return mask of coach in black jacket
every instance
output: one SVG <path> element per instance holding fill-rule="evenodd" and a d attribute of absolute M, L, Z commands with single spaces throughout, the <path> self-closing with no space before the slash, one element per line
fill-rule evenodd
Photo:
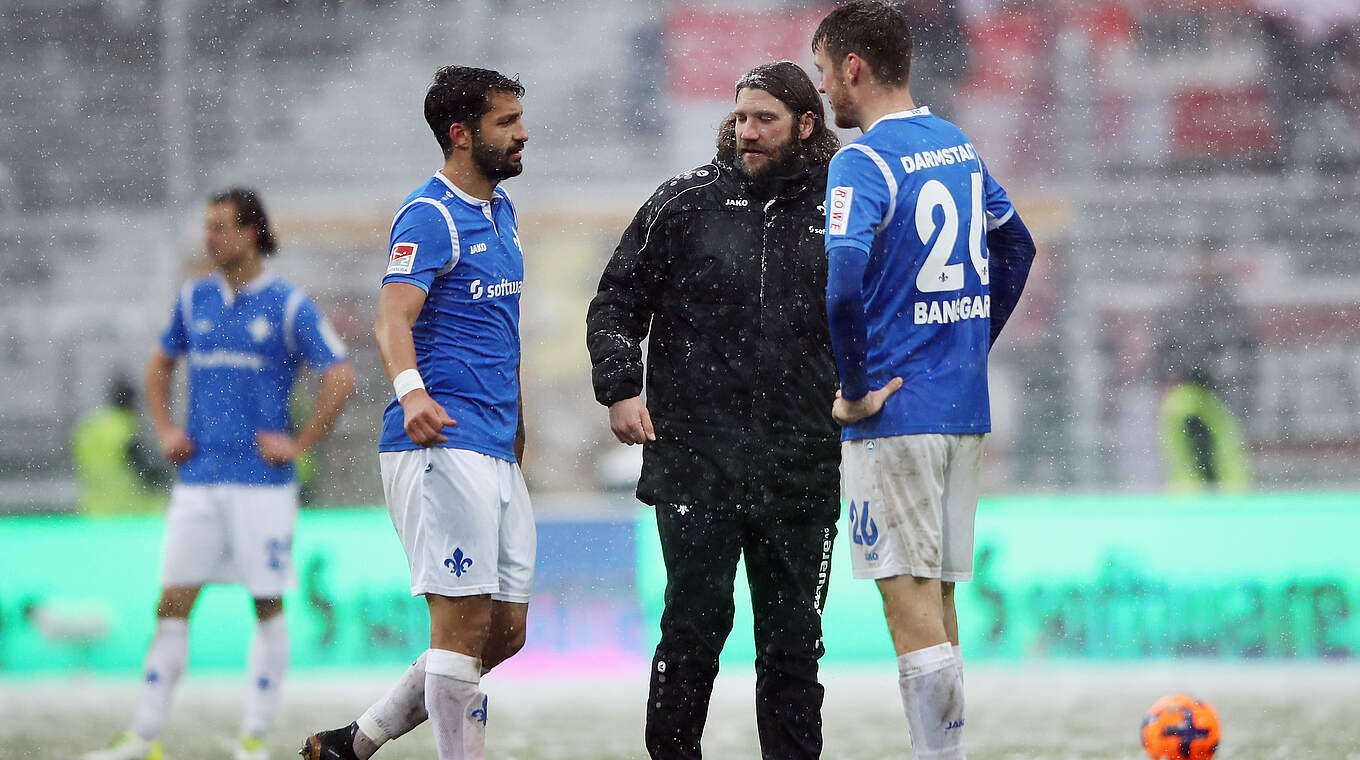
<path fill-rule="evenodd" d="M 645 739 L 652 758 L 697 758 L 719 654 L 732 625 L 734 577 L 739 556 L 744 553 L 755 618 L 758 730 L 765 759 L 816 758 L 820 753 L 822 688 L 816 678 L 822 649 L 820 616 L 839 506 L 839 429 L 829 413 L 838 382 L 829 338 L 825 305 L 827 267 L 823 238 L 826 167 L 838 144 L 825 124 L 822 102 L 809 77 L 793 62 L 757 66 L 737 83 L 736 108 L 720 129 L 716 159 L 665 182 L 635 216 L 606 268 L 587 318 L 595 397 L 610 408 L 611 427 L 621 442 L 645 444 L 638 499 L 655 507 L 668 579 L 661 637 L 653 662 Z M 644 403 L 642 342 L 649 335 Z"/>

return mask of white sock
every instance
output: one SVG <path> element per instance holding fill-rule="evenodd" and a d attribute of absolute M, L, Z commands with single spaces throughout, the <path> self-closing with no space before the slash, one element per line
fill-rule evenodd
<path fill-rule="evenodd" d="M 945 642 L 934 646 L 909 652 L 898 657 L 899 683 L 904 707 L 909 724 L 915 760 L 961 760 L 965 758 L 963 735 L 964 711 L 964 698 L 961 667 L 951 644 Z"/>
<path fill-rule="evenodd" d="M 952 650 L 954 659 L 959 668 L 961 673 L 962 673 L 964 665 L 961 645 L 953 645 Z"/>
<path fill-rule="evenodd" d="M 150 740 L 159 736 L 169 710 L 175 690 L 184 672 L 187 662 L 187 641 L 188 620 L 183 618 L 158 618 L 152 641 L 148 649 L 144 664 L 144 680 L 131 730 L 143 739 Z"/>
<path fill-rule="evenodd" d="M 280 613 L 259 622 L 249 658 L 249 680 L 242 730 L 243 736 L 264 737 L 271 727 L 277 710 L 280 692 L 289 661 L 289 641 L 284 614 Z"/>
<path fill-rule="evenodd" d="M 356 721 L 359 731 L 355 738 L 354 749 L 359 760 L 368 760 L 386 741 L 400 737 L 428 719 L 425 691 L 427 653 L 423 652 L 382 698 L 365 711 Z"/>
<path fill-rule="evenodd" d="M 485 760 L 484 746 L 486 717 L 486 696 L 478 688 L 480 677 L 481 661 L 477 658 L 447 650 L 429 649 L 426 659 L 425 699 L 431 725 L 434 731 L 439 760 Z"/>

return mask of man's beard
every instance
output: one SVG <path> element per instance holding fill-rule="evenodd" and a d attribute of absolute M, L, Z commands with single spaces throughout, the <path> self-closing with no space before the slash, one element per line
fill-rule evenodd
<path fill-rule="evenodd" d="M 511 158 L 510 154 L 521 151 L 524 143 L 515 143 L 507 148 L 500 148 L 482 139 L 479 134 L 474 133 L 470 155 L 473 163 L 486 177 L 494 183 L 521 174 L 523 169 L 521 159 Z"/>
<path fill-rule="evenodd" d="M 788 176 L 794 173 L 805 164 L 803 145 L 791 138 L 790 141 L 777 147 L 774 153 L 765 153 L 766 160 L 759 167 L 748 167 L 742 158 L 744 146 L 738 140 L 737 151 L 737 165 L 748 178 L 754 181 L 765 181 L 777 177 Z"/>
<path fill-rule="evenodd" d="M 854 129 L 860 127 L 859 119 L 851 114 L 852 104 L 839 92 L 828 92 L 827 98 L 833 112 L 833 118 L 835 126 L 842 129 Z"/>

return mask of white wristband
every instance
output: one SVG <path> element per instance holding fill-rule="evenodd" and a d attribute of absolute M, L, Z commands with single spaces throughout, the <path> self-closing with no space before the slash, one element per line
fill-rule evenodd
<path fill-rule="evenodd" d="M 398 401 L 407 394 L 416 389 L 421 389 L 425 388 L 422 377 L 416 369 L 412 368 L 401 371 L 393 380 L 393 385 Z"/>

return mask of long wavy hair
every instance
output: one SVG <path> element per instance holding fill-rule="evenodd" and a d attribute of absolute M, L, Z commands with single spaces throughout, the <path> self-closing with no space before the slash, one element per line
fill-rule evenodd
<path fill-rule="evenodd" d="M 827 127 L 822 99 L 815 86 L 804 70 L 793 62 L 785 60 L 757 65 L 736 82 L 735 93 L 747 88 L 761 89 L 781 101 L 795 115 L 795 122 L 803 113 L 811 113 L 814 123 L 812 133 L 800 143 L 797 151 L 807 165 L 827 165 L 840 146 L 838 137 Z M 719 126 L 717 148 L 720 156 L 736 159 L 735 115 L 729 114 Z"/>
<path fill-rule="evenodd" d="M 278 248 L 278 243 L 259 195 L 254 189 L 243 187 L 233 187 L 212 194 L 208 199 L 211 204 L 229 203 L 234 207 L 238 224 L 242 226 L 254 226 L 257 231 L 257 245 L 260 255 L 266 257 L 274 255 Z"/>

